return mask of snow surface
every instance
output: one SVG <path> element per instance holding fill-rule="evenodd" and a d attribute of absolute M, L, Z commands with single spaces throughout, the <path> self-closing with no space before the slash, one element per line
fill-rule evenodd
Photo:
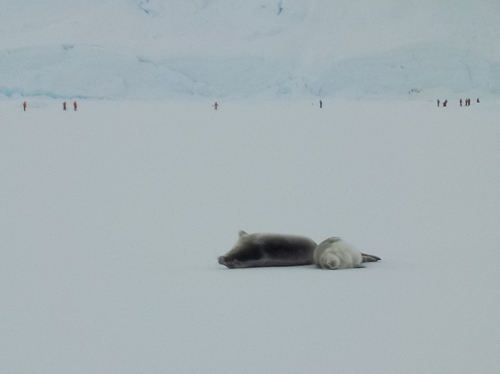
<path fill-rule="evenodd" d="M 325 100 L 321 110 L 316 100 L 224 101 L 216 112 L 208 100 L 132 101 L 79 101 L 79 110 L 63 112 L 60 100 L 29 100 L 26 113 L 18 100 L 0 100 L 0 228 L 0 373 L 74 374 L 85 373 L 392 373 L 498 373 L 500 369 L 499 270 L 500 155 L 499 102 L 483 102 L 466 108 L 451 100 L 448 108 L 437 108 L 434 101 L 371 101 Z M 230 249 L 240 228 L 250 232 L 274 232 L 307 235 L 317 242 L 338 235 L 363 251 L 380 256 L 383 260 L 361 269 L 326 271 L 313 266 L 230 270 L 217 264 L 217 257 Z"/>
<path fill-rule="evenodd" d="M 500 22 L 500 2 L 491 0 L 378 0 L 361 0 L 350 2 L 343 0 L 181 0 L 18 0 L 2 2 L 0 17 L 0 93 L 7 97 L 30 96 L 145 99 L 168 98 L 181 96 L 224 97 L 365 97 L 369 96 L 402 97 L 418 92 L 424 99 L 435 98 L 449 92 L 463 96 L 480 97 L 500 94 Z"/>

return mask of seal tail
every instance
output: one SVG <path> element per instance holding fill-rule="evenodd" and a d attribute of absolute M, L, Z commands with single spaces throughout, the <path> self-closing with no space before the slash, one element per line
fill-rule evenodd
<path fill-rule="evenodd" d="M 377 256 L 363 253 L 361 253 L 362 255 L 362 262 L 376 262 L 380 260 L 381 260 L 381 258 Z"/>

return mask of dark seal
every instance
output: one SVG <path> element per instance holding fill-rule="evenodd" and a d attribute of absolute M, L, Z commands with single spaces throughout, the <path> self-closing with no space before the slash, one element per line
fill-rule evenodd
<path fill-rule="evenodd" d="M 219 264 L 223 265 L 231 269 L 236 268 L 262 267 L 281 266 L 288 266 L 309 265 L 314 263 L 314 251 L 317 245 L 312 239 L 302 236 L 260 233 L 249 234 L 240 230 L 238 240 L 230 251 L 218 259 Z"/>

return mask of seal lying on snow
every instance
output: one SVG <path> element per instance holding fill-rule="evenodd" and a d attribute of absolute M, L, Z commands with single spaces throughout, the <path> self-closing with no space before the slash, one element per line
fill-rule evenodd
<path fill-rule="evenodd" d="M 313 264 L 313 252 L 317 245 L 314 241 L 306 237 L 289 235 L 259 233 L 249 234 L 240 230 L 238 240 L 230 251 L 226 254 L 218 259 L 219 264 L 232 268 L 262 267 L 271 266 L 285 266 L 306 265 Z"/>
<path fill-rule="evenodd" d="M 339 238 L 329 238 L 318 246 L 312 239 L 301 236 L 259 233 L 249 234 L 240 230 L 238 240 L 230 251 L 218 259 L 219 264 L 232 268 L 309 265 L 314 263 L 320 268 L 326 268 L 330 269 L 360 267 L 362 262 L 371 262 L 381 260 L 376 256 L 363 254 Z"/>
<path fill-rule="evenodd" d="M 358 268 L 363 267 L 361 262 L 373 262 L 381 260 L 376 256 L 364 254 L 348 243 L 338 237 L 331 237 L 319 244 L 314 251 L 314 262 L 318 268 L 329 269 L 337 269 Z"/>

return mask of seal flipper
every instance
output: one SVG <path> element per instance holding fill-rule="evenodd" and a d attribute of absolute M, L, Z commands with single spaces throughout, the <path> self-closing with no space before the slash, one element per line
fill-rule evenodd
<path fill-rule="evenodd" d="M 377 256 L 372 255 L 363 253 L 361 253 L 362 255 L 362 262 L 376 262 L 380 260 L 381 260 L 381 258 Z"/>

